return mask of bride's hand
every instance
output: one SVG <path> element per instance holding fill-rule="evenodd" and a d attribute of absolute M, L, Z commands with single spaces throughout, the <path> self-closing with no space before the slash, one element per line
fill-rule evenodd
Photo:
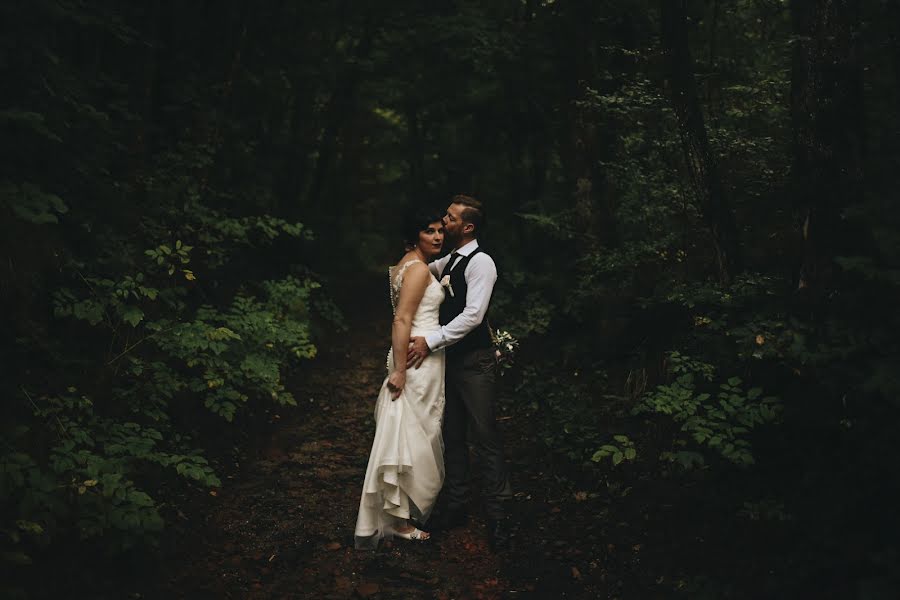
<path fill-rule="evenodd" d="M 406 375 L 405 371 L 402 372 L 394 370 L 389 377 L 387 387 L 391 394 L 392 401 L 399 397 L 405 385 Z"/>

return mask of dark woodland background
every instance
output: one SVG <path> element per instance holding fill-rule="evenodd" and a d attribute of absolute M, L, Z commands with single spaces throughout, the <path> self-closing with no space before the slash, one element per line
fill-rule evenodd
<path fill-rule="evenodd" d="M 396 2 L 304 1 L 95 2 L 36 0 L 0 4 L 0 327 L 3 400 L 0 490 L 3 593 L 12 597 L 51 597 L 105 581 L 112 598 L 120 568 L 157 564 L 173 523 L 220 487 L 235 455 L 262 444 L 273 428 L 271 414 L 306 414 L 294 387 L 316 368 L 320 352 L 352 335 L 346 316 L 370 303 L 387 312 L 385 267 L 399 257 L 398 217 L 415 204 L 445 206 L 452 193 L 469 192 L 485 202 L 490 220 L 484 236 L 501 274 L 489 317 L 522 343 L 503 383 L 506 411 L 536 427 L 536 443 L 557 466 L 556 483 L 625 505 L 652 483 L 649 509 L 682 502 L 681 533 L 624 584 L 625 598 L 896 598 L 900 592 L 896 434 L 900 404 L 900 233 L 896 206 L 900 166 L 900 5 L 895 0 L 544 0 Z M 719 535 L 700 550 L 694 539 L 712 530 Z"/>

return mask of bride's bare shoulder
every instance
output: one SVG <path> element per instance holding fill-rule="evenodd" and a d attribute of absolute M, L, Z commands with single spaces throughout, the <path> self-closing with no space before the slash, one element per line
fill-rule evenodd
<path fill-rule="evenodd" d="M 414 260 L 404 265 L 405 269 L 404 276 L 407 280 L 415 279 L 416 280 L 425 280 L 431 275 L 428 266 L 420 260 Z"/>
<path fill-rule="evenodd" d="M 400 287 L 404 281 L 411 281 L 415 280 L 417 282 L 426 278 L 430 273 L 427 265 L 418 258 L 405 256 L 400 262 L 390 268 L 391 279 L 394 283 L 395 287 Z"/>

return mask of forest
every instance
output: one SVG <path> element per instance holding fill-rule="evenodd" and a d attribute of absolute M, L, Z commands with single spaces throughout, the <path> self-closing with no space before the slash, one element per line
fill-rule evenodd
<path fill-rule="evenodd" d="M 206 1 L 14 0 L 0 3 L 0 386 L 6 406 L 0 428 L 0 596 L 7 598 L 330 598 L 891 599 L 900 597 L 900 466 L 891 457 L 900 410 L 900 174 L 900 3 L 895 0 L 658 0 Z M 500 272 L 489 310 L 491 326 L 512 336 L 498 382 L 502 431 L 512 480 L 513 547 L 505 554 L 490 551 L 477 511 L 468 527 L 422 544 L 394 543 L 373 553 L 356 552 L 351 541 L 392 327 L 387 270 L 404 252 L 399 230 L 404 213 L 424 205 L 442 210 L 460 192 L 483 201 L 488 219 L 480 239 Z"/>

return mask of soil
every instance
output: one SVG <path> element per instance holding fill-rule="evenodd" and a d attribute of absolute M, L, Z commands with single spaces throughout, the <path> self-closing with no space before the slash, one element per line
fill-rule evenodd
<path fill-rule="evenodd" d="M 223 480 L 222 487 L 177 525 L 179 540 L 160 572 L 175 573 L 140 596 L 175 598 L 428 598 L 593 597 L 591 580 L 604 569 L 583 547 L 582 538 L 593 535 L 591 510 L 586 504 L 573 513 L 570 506 L 576 504 L 572 494 L 548 485 L 546 479 L 554 469 L 534 440 L 530 425 L 504 409 L 498 417 L 507 445 L 513 488 L 518 491 L 510 509 L 516 526 L 513 550 L 501 555 L 490 552 L 484 519 L 474 504 L 468 524 L 448 532 L 435 534 L 427 543 L 395 539 L 374 552 L 353 549 L 353 529 L 374 426 L 374 402 L 385 374 L 385 356 L 389 345 L 390 308 L 386 298 L 355 307 L 344 306 L 349 330 L 321 343 L 319 356 L 295 376 L 292 391 L 300 406 L 272 414 L 272 433 L 253 458 Z M 373 282 L 366 285 L 375 298 L 388 286 Z M 568 527 L 561 513 L 570 516 Z"/>
<path fill-rule="evenodd" d="M 637 469 L 602 477 L 581 470 L 540 443 L 540 423 L 535 414 L 518 407 L 511 386 L 501 378 L 501 409 L 498 419 L 505 440 L 515 498 L 510 507 L 515 532 L 512 549 L 497 555 L 489 549 L 484 520 L 476 501 L 468 524 L 421 543 L 398 539 L 374 552 L 353 549 L 353 531 L 373 430 L 374 401 L 385 374 L 390 309 L 386 299 L 376 300 L 387 286 L 371 282 L 371 301 L 344 306 L 349 328 L 322 341 L 320 355 L 295 375 L 291 388 L 300 406 L 271 414 L 271 433 L 259 449 L 174 528 L 175 544 L 158 572 L 166 573 L 134 597 L 244 599 L 293 598 L 476 598 L 638 598 L 707 597 L 752 598 L 772 565 L 753 563 L 754 543 L 747 528 L 735 527 L 733 513 L 717 517 L 704 509 L 716 500 L 707 486 L 693 485 L 689 479 L 676 484 Z M 706 575 L 695 578 L 684 565 L 702 564 Z M 725 579 L 728 589 L 715 588 L 709 596 L 703 587 Z M 745 544 L 746 550 L 721 552 Z"/>

